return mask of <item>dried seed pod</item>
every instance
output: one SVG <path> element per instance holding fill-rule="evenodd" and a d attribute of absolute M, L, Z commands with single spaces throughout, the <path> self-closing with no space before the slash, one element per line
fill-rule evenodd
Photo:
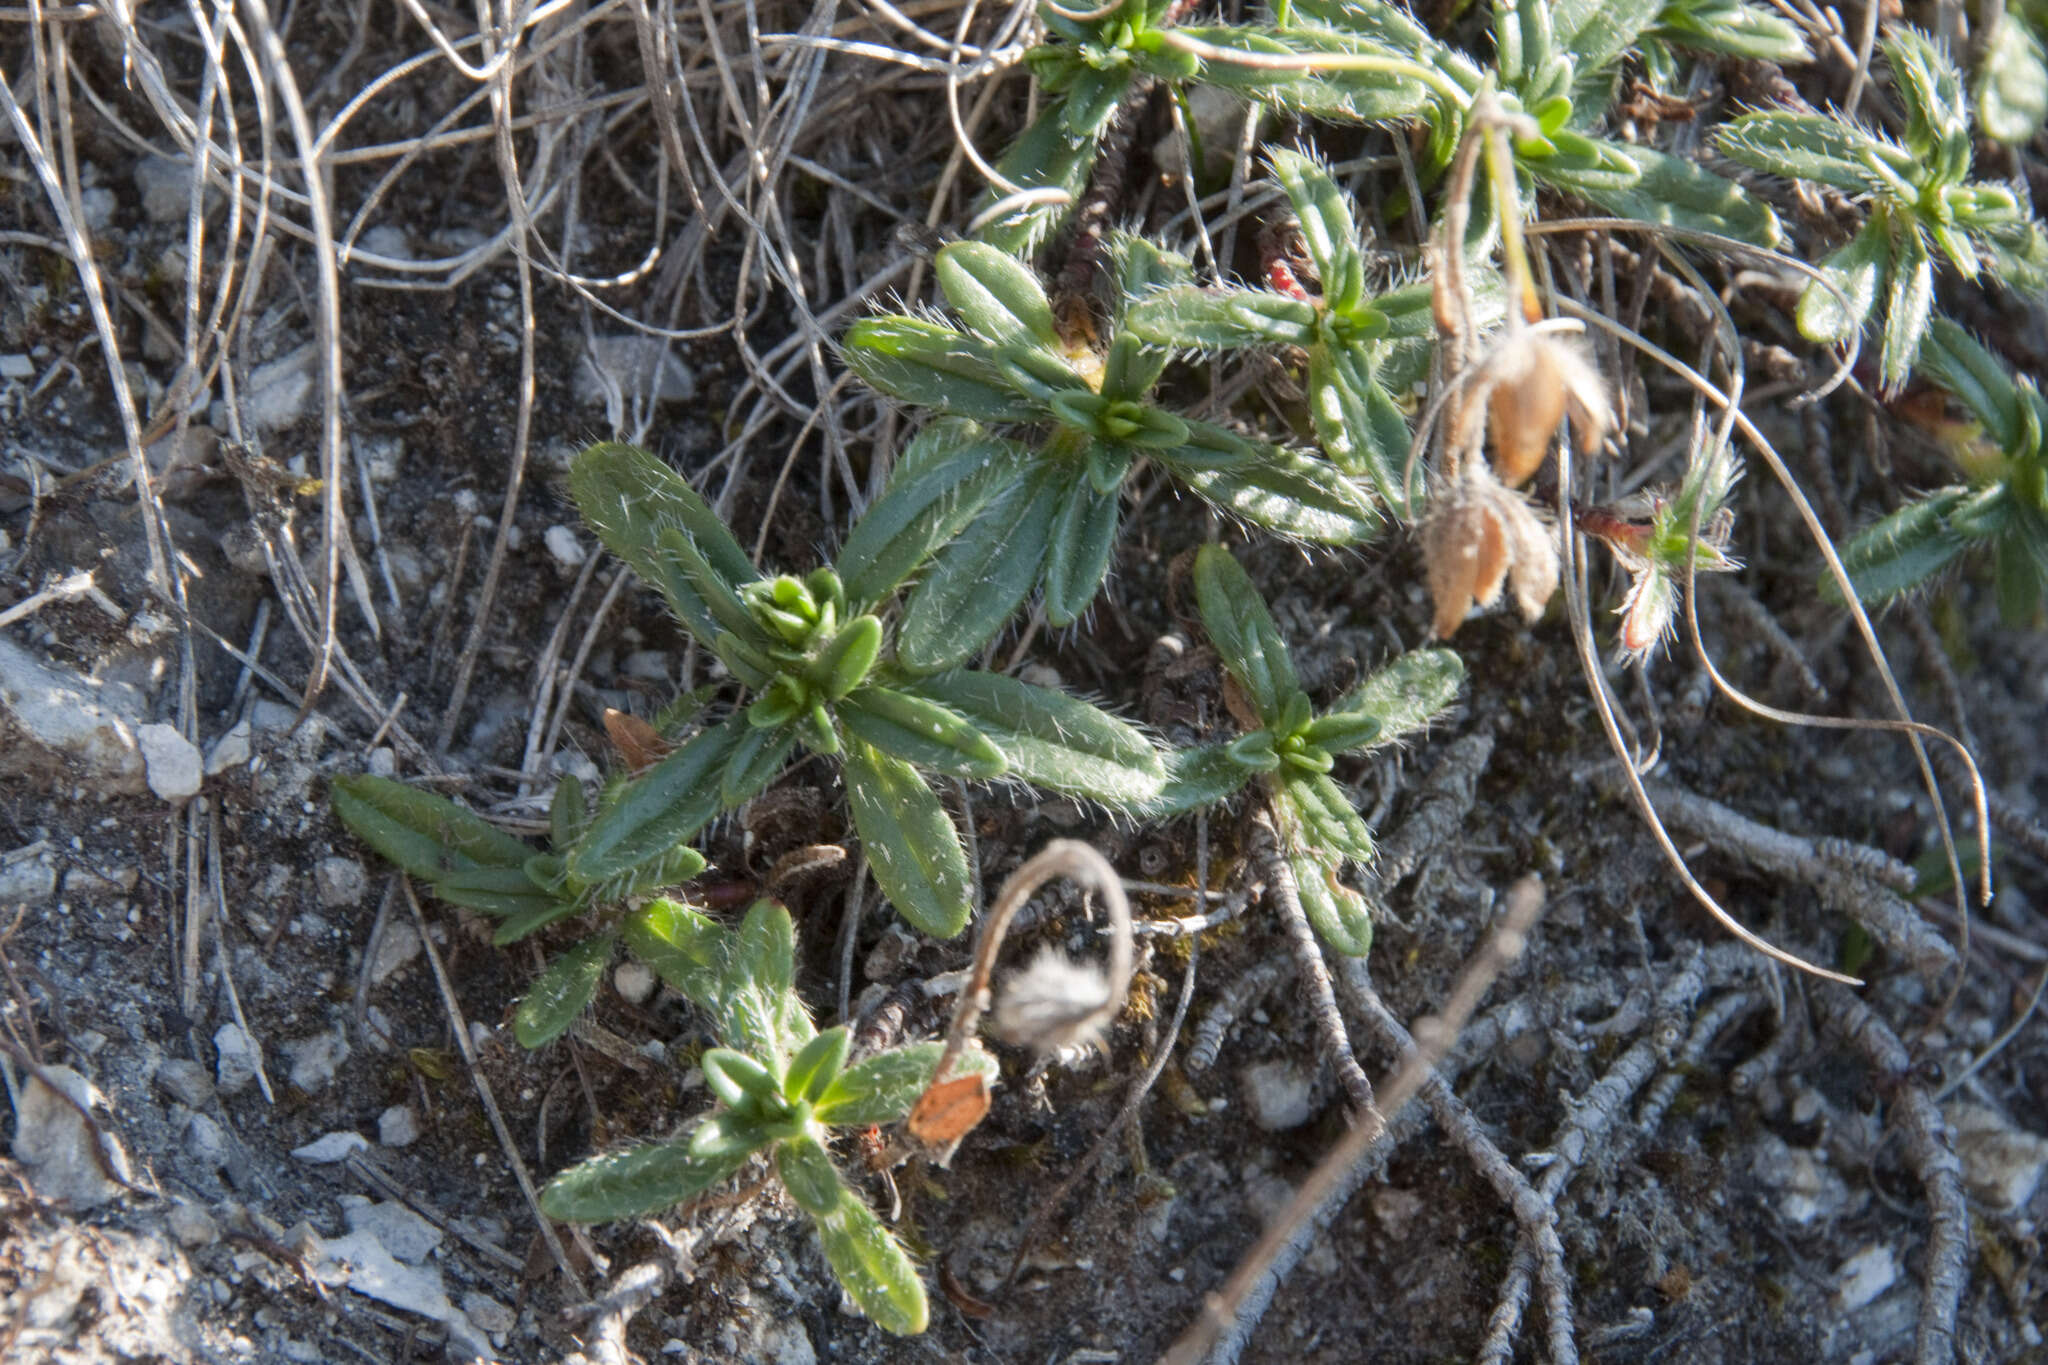
<path fill-rule="evenodd" d="M 1524 497 L 1498 482 L 1483 466 L 1468 465 L 1460 476 L 1436 490 L 1421 535 L 1428 582 L 1435 609 L 1436 638 L 1449 638 L 1473 606 L 1486 607 L 1497 601 L 1505 584 L 1524 618 L 1532 622 L 1541 615 L 1558 582 L 1559 564 L 1554 534 Z"/>
<path fill-rule="evenodd" d="M 1532 477 L 1548 453 L 1550 443 L 1564 417 L 1570 413 L 1582 455 L 1598 449 L 1612 424 L 1611 404 L 1604 381 L 1577 347 L 1548 334 L 1518 330 L 1492 351 L 1482 363 L 1495 470 L 1509 487 L 1519 487 Z"/>

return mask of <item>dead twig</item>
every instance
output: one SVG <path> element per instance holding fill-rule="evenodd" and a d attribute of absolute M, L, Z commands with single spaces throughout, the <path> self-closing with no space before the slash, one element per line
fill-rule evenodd
<path fill-rule="evenodd" d="M 1276 910 L 1303 990 L 1304 1002 L 1313 1019 L 1324 1050 L 1357 1115 L 1370 1114 L 1374 1108 L 1373 1088 L 1356 1058 L 1334 994 L 1331 976 L 1312 928 L 1301 905 L 1292 867 L 1280 848 L 1279 837 L 1270 812 L 1261 811 L 1255 822 L 1253 857 L 1265 880 L 1268 900 Z"/>

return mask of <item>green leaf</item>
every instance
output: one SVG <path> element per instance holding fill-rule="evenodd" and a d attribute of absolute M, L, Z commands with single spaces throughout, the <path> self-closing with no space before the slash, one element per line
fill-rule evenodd
<path fill-rule="evenodd" d="M 626 918 L 622 925 L 622 936 L 630 953 L 657 973 L 664 982 L 699 1008 L 709 1009 L 721 990 L 725 945 L 729 932 L 696 909 L 666 897 L 651 902 Z"/>
<path fill-rule="evenodd" d="M 788 1099 L 816 1101 L 832 1087 L 844 1068 L 851 1042 L 850 1031 L 842 1025 L 818 1034 L 791 1059 L 784 1081 L 784 1093 Z"/>
<path fill-rule="evenodd" d="M 2008 6 L 2003 12 L 1988 44 L 1978 86 L 1978 123 L 1986 137 L 2015 146 L 2030 141 L 2048 121 L 2048 52 L 2031 26 Z"/>
<path fill-rule="evenodd" d="M 1578 190 L 1583 196 L 1618 216 L 1723 235 L 1764 247 L 1777 247 L 1784 237 L 1775 213 L 1735 182 L 1706 170 L 1697 163 L 1633 144 L 1606 143 L 1636 166 L 1638 177 L 1632 185 L 1612 189 L 1590 186 Z"/>
<path fill-rule="evenodd" d="M 1391 743 L 1420 730 L 1455 701 L 1464 677 L 1464 666 L 1456 652 L 1438 648 L 1407 652 L 1367 678 L 1333 708 L 1332 714 L 1353 713 L 1375 717 L 1382 725 L 1376 743 Z"/>
<path fill-rule="evenodd" d="M 1883 43 L 1896 92 L 1906 115 L 1905 142 L 1931 173 L 1948 182 L 1961 181 L 1970 167 L 1970 115 L 1960 73 L 1948 56 L 1925 32 L 1900 24 L 1889 29 Z"/>
<path fill-rule="evenodd" d="M 1802 31 L 1787 19 L 1760 6 L 1726 0 L 1677 0 L 1661 9 L 1651 34 L 1673 44 L 1696 50 L 1714 52 L 1755 60 L 1800 63 L 1812 60 Z"/>
<path fill-rule="evenodd" d="M 847 1191 L 825 1148 L 813 1137 L 801 1135 L 777 1143 L 774 1152 L 777 1174 L 799 1208 L 817 1219 L 826 1219 L 845 1201 L 858 1198 Z"/>
<path fill-rule="evenodd" d="M 668 569 L 664 582 L 680 578 L 716 625 L 714 634 L 698 636 L 704 644 L 716 644 L 728 633 L 758 650 L 775 643 L 763 629 L 733 583 L 723 578 L 701 552 L 697 544 L 677 527 L 662 527 L 656 532 L 655 556 Z"/>
<path fill-rule="evenodd" d="M 1303 71 L 1218 59 L 1203 63 L 1201 82 L 1282 106 L 1294 115 L 1369 122 L 1390 122 L 1414 118 L 1427 112 L 1437 97 L 1420 79 L 1400 71 Z M 1298 19 L 1285 30 L 1275 31 L 1259 27 L 1189 26 L 1180 30 L 1199 40 L 1256 58 L 1357 54 L 1416 59 L 1409 50 L 1397 51 L 1366 36 Z"/>
<path fill-rule="evenodd" d="M 728 809 L 740 807 L 764 790 L 785 767 L 798 739 L 795 725 L 786 724 L 773 727 L 751 727 L 734 748 L 720 778 L 719 801 Z"/>
<path fill-rule="evenodd" d="M 1304 913 L 1318 933 L 1333 949 L 1347 956 L 1363 957 L 1370 951 L 1373 935 L 1373 924 L 1369 906 L 1362 895 L 1342 882 L 1335 866 L 1305 855 L 1297 854 L 1289 857 Z"/>
<path fill-rule="evenodd" d="M 1605 68 L 1636 42 L 1638 36 L 1659 20 L 1664 0 L 1562 0 L 1554 6 L 1552 20 L 1557 48 L 1569 52 L 1582 72 L 1595 72 Z"/>
<path fill-rule="evenodd" d="M 2048 587 L 2048 518 L 2014 500 L 2012 511 L 2013 526 L 1996 541 L 1994 584 L 2002 620 L 2008 627 L 2027 630 L 2036 625 Z"/>
<path fill-rule="evenodd" d="M 606 545 L 651 585 L 663 591 L 677 615 L 708 644 L 714 633 L 706 607 L 687 583 L 679 582 L 665 555 L 658 550 L 659 532 L 671 528 L 685 535 L 729 588 L 757 576 L 750 560 L 710 505 L 664 463 L 647 451 L 623 444 L 603 443 L 586 449 L 571 465 L 569 487 L 583 517 Z"/>
<path fill-rule="evenodd" d="M 857 1194 L 848 1191 L 829 1214 L 815 1218 L 821 1244 L 837 1279 L 862 1312 L 886 1331 L 896 1335 L 914 1335 L 924 1331 L 928 1323 L 928 1303 L 914 1263 Z"/>
<path fill-rule="evenodd" d="M 979 239 L 1011 255 L 1026 256 L 1036 251 L 1072 214 L 1075 202 L 1085 190 L 1098 151 L 1094 137 L 1075 138 L 1068 132 L 1065 121 L 1066 101 L 1050 102 L 998 163 L 996 168 L 1012 183 L 1026 189 L 1057 189 L 1068 197 L 1062 202 L 1031 202 L 987 222 L 977 235 Z M 986 211 L 999 201 L 992 191 L 977 204 L 976 213 Z"/>
<path fill-rule="evenodd" d="M 1039 578 L 1059 504 L 1060 470 L 1043 464 L 993 498 L 953 542 L 940 549 L 908 603 L 897 636 L 897 661 L 912 672 L 931 672 L 953 667 L 973 656 L 1000 630 Z"/>
<path fill-rule="evenodd" d="M 847 624 L 823 650 L 809 670 L 809 674 L 823 691 L 827 701 L 837 701 L 859 686 L 872 670 L 880 654 L 883 632 L 880 620 L 872 615 L 862 615 Z"/>
<path fill-rule="evenodd" d="M 775 1112 L 766 1106 L 780 1102 L 783 1094 L 780 1079 L 757 1060 L 732 1048 L 714 1047 L 703 1052 L 700 1064 L 707 1086 L 720 1101 L 744 1117 Z"/>
<path fill-rule="evenodd" d="M 1933 265 L 1925 243 L 1915 226 L 1908 223 L 1896 242 L 1896 253 L 1892 259 L 1881 359 L 1882 380 L 1889 391 L 1901 387 L 1911 371 L 1928 328 L 1932 310 Z"/>
<path fill-rule="evenodd" d="M 1206 423 L 1188 423 L 1195 440 L 1189 446 L 1154 456 L 1195 492 L 1221 510 L 1276 533 L 1326 544 L 1355 544 L 1370 538 L 1379 525 L 1379 516 L 1368 493 L 1328 464 L 1279 447 L 1263 447 L 1263 458 L 1206 468 L 1195 462 L 1215 448 L 1212 435 L 1204 430 Z"/>
<path fill-rule="evenodd" d="M 1315 854 L 1321 862 L 1336 862 L 1345 858 L 1368 863 L 1376 851 L 1370 832 L 1341 788 L 1328 776 L 1282 769 L 1275 796 L 1282 815 L 1283 831 L 1294 850 Z"/>
<path fill-rule="evenodd" d="M 544 1046 L 565 1032 L 592 999 L 600 983 L 614 944 L 614 935 L 606 933 L 587 939 L 559 955 L 544 971 L 514 1012 L 514 1034 L 522 1046 L 530 1050 Z"/>
<path fill-rule="evenodd" d="M 1017 442 L 994 436 L 965 419 L 940 419 L 924 428 L 905 451 L 882 494 L 853 527 L 836 562 L 850 603 L 863 608 L 880 604 L 931 555 L 959 535 L 988 501 L 1024 471 L 1031 453 Z"/>
<path fill-rule="evenodd" d="M 1986 496 L 1965 487 L 1950 487 L 1927 494 L 1855 535 L 1840 547 L 1840 555 L 1861 600 L 1875 605 L 1918 586 L 1944 570 L 1969 547 L 1972 540 L 1955 526 L 1956 517 Z M 1819 586 L 1825 599 L 1840 602 L 1840 592 L 1830 575 L 1823 575 Z"/>
<path fill-rule="evenodd" d="M 389 861 L 421 880 L 433 882 L 452 872 L 477 865 L 519 868 L 535 850 L 447 799 L 384 778 L 368 775 L 350 775 L 334 778 L 329 792 L 337 815 L 364 842 Z"/>
<path fill-rule="evenodd" d="M 1158 795 L 1145 805 L 1144 814 L 1152 818 L 1168 818 L 1211 808 L 1227 800 L 1243 789 L 1252 776 L 1251 771 L 1233 759 L 1227 745 L 1206 745 L 1168 753 L 1164 761 L 1167 775 Z"/>
<path fill-rule="evenodd" d="M 688 1150 L 694 1156 L 707 1159 L 733 1158 L 742 1159 L 774 1141 L 767 1121 L 728 1109 L 708 1115 L 695 1129 L 688 1140 Z"/>
<path fill-rule="evenodd" d="M 1761 112 L 1742 116 L 1718 131 L 1717 146 L 1724 154 L 1758 171 L 1831 185 L 1850 194 L 1872 193 L 1885 188 L 1885 183 L 1867 164 L 1872 158 L 1890 160 L 1888 153 L 1903 156 L 1903 150 L 1889 146 L 1868 132 L 1837 118 L 1816 114 Z"/>
<path fill-rule="evenodd" d="M 1052 529 L 1043 572 L 1047 622 L 1057 629 L 1073 624 L 1087 610 L 1109 568 L 1121 519 L 1120 491 L 1102 492 L 1087 478 L 1073 480 L 1062 497 Z"/>
<path fill-rule="evenodd" d="M 1795 313 L 1800 331 L 1807 339 L 1819 342 L 1838 342 L 1856 334 L 1868 317 L 1885 282 L 1891 257 L 1889 218 L 1884 212 L 1874 212 L 1858 234 L 1819 265 L 1833 289 L 1815 280 L 1804 288 Z"/>
<path fill-rule="evenodd" d="M 1404 519 L 1412 514 L 1403 480 L 1411 439 L 1405 417 L 1377 381 L 1365 348 L 1320 346 L 1310 351 L 1307 381 L 1307 407 L 1319 441 L 1331 460 L 1348 475 L 1366 477 L 1388 506 Z"/>
<path fill-rule="evenodd" d="M 547 1217 L 564 1222 L 593 1223 L 633 1218 L 660 1211 L 694 1197 L 730 1176 L 747 1160 L 748 1152 L 706 1158 L 692 1154 L 686 1141 L 650 1144 L 588 1160 L 553 1178 L 540 1192 L 539 1203 Z"/>
<path fill-rule="evenodd" d="M 1380 739 L 1381 723 L 1378 717 L 1361 711 L 1337 711 L 1316 717 L 1300 734 L 1304 742 L 1331 755 L 1368 747 Z"/>
<path fill-rule="evenodd" d="M 1301 690 L 1285 643 L 1261 595 L 1234 556 L 1220 544 L 1203 545 L 1196 558 L 1193 580 L 1204 625 L 1225 667 L 1246 694 L 1267 727 L 1278 726 L 1285 705 Z"/>
<path fill-rule="evenodd" d="M 573 900 L 536 884 L 523 868 L 474 866 L 449 873 L 431 885 L 434 894 L 444 901 L 496 917 L 527 913 L 560 900 Z"/>
<path fill-rule="evenodd" d="M 1157 345 L 1189 349 L 1232 349 L 1278 345 L 1308 346 L 1315 338 L 1317 311 L 1312 303 L 1273 292 L 1238 288 L 1208 289 L 1193 285 L 1158 291 L 1135 304 L 1125 314 L 1124 326 L 1129 332 Z"/>
<path fill-rule="evenodd" d="M 585 831 L 569 853 L 570 874 L 593 884 L 622 874 L 692 838 L 720 809 L 720 779 L 725 766 L 751 728 L 742 713 L 699 735 L 628 782 Z"/>
<path fill-rule="evenodd" d="M 565 774 L 560 779 L 550 804 L 550 831 L 551 847 L 558 852 L 565 851 L 580 831 L 588 817 L 585 792 L 579 779 Z"/>
<path fill-rule="evenodd" d="M 1945 316 L 1934 316 L 1918 362 L 1924 376 L 1952 394 L 1984 427 L 2001 449 L 2010 454 L 2022 454 L 2025 429 L 2022 399 L 2007 368 L 1962 327 Z"/>
<path fill-rule="evenodd" d="M 735 963 L 747 980 L 770 996 L 784 996 L 793 992 L 795 945 L 794 926 L 789 911 L 778 903 L 764 899 L 753 902 L 744 918 L 735 943 Z M 812 1034 L 805 1028 L 806 1040 Z"/>
<path fill-rule="evenodd" d="M 604 880 L 589 888 L 589 899 L 599 903 L 623 901 L 686 882 L 700 874 L 707 864 L 703 856 L 687 845 L 677 845 L 667 853 L 640 863 L 630 871 Z"/>
<path fill-rule="evenodd" d="M 1160 791 L 1166 773 L 1160 756 L 1140 731 L 1076 697 L 997 674 L 962 670 L 920 679 L 912 689 L 959 712 L 1004 753 L 1010 774 L 1043 788 L 1086 796 L 1120 809 L 1151 801 Z"/>
<path fill-rule="evenodd" d="M 860 319 L 848 331 L 843 346 L 847 365 L 874 389 L 907 402 L 987 422 L 1023 422 L 1039 417 L 1039 407 L 1029 396 L 1021 395 L 997 363 L 990 345 L 942 324 L 899 315 Z"/>
<path fill-rule="evenodd" d="M 971 333 L 991 343 L 1037 345 L 1056 350 L 1060 342 L 1047 295 L 1032 270 L 1020 261 L 985 243 L 968 240 L 952 242 L 938 251 L 934 271 L 947 300 Z"/>
<path fill-rule="evenodd" d="M 936 1041 L 889 1050 L 868 1058 L 841 1072 L 816 1100 L 815 1116 L 823 1125 L 851 1127 L 893 1123 L 905 1117 L 930 1082 L 945 1045 Z M 987 1055 L 971 1049 L 960 1055 L 961 1063 Z"/>
<path fill-rule="evenodd" d="M 492 935 L 492 946 L 504 947 L 520 941 L 546 927 L 577 912 L 582 908 L 577 902 L 548 898 L 506 916 Z"/>
<path fill-rule="evenodd" d="M 970 912 L 970 878 L 958 832 L 937 797 L 914 768 L 856 738 L 847 744 L 844 779 L 856 828 L 878 885 L 908 921 L 923 932 L 939 938 L 953 938 L 965 925 Z"/>
<path fill-rule="evenodd" d="M 911 693 L 870 685 L 851 694 L 837 706 L 837 715 L 847 731 L 880 750 L 919 767 L 957 776 L 986 780 L 1002 775 L 1008 765 L 1001 750 L 967 720 L 948 708 Z"/>
<path fill-rule="evenodd" d="M 1324 297 L 1329 307 L 1342 314 L 1364 300 L 1363 261 L 1358 248 L 1358 232 L 1345 194 L 1319 162 L 1289 148 L 1271 148 L 1267 154 L 1275 176 L 1291 202 L 1307 250 L 1323 282 Z"/>

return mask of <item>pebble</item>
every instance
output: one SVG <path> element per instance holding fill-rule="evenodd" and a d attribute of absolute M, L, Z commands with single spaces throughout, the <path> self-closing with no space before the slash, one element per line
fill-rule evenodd
<path fill-rule="evenodd" d="M 249 720 L 244 718 L 216 739 L 207 753 L 204 770 L 207 776 L 214 776 L 226 771 L 246 765 L 252 756 L 252 730 Z"/>
<path fill-rule="evenodd" d="M 608 401 L 606 375 L 624 396 L 647 395 L 658 401 L 685 401 L 695 396 L 694 375 L 663 339 L 635 334 L 594 336 L 577 370 L 574 387 L 577 400 L 585 406 L 603 406 Z"/>
<path fill-rule="evenodd" d="M 400 226 L 385 224 L 368 229 L 358 239 L 359 246 L 366 252 L 392 260 L 414 260 L 408 233 Z"/>
<path fill-rule="evenodd" d="M 0 726 L 18 735 L 0 755 L 0 773 L 37 772 L 33 751 L 41 750 L 59 761 L 51 767 L 70 781 L 102 794 L 139 794 L 144 788 L 144 764 L 131 720 L 140 705 L 131 688 L 99 683 L 46 665 L 33 654 L 6 639 L 0 639 Z"/>
<path fill-rule="evenodd" d="M 315 883 L 320 904 L 326 908 L 348 908 L 360 905 L 367 893 L 369 881 L 368 873 L 361 862 L 352 858 L 337 856 L 322 859 L 315 868 Z"/>
<path fill-rule="evenodd" d="M 655 973 L 644 964 L 637 961 L 627 961 L 614 972 L 614 985 L 619 995 L 630 1003 L 637 1005 L 643 1004 L 652 994 L 657 983 Z"/>
<path fill-rule="evenodd" d="M 197 794 L 203 781 L 204 767 L 199 750 L 175 727 L 161 722 L 142 725 L 137 732 L 137 740 L 146 768 L 148 786 L 158 797 L 168 801 L 181 801 Z"/>
<path fill-rule="evenodd" d="M 111 189 L 101 186 L 84 190 L 78 195 L 85 227 L 94 234 L 104 233 L 110 226 L 118 204 L 117 198 Z"/>
<path fill-rule="evenodd" d="M 313 1142 L 291 1150 L 292 1157 L 311 1164 L 334 1164 L 342 1161 L 353 1152 L 367 1149 L 370 1145 L 367 1139 L 352 1131 L 337 1131 L 324 1135 Z"/>
<path fill-rule="evenodd" d="M 195 1203 L 181 1202 L 174 1205 L 166 1216 L 166 1223 L 173 1237 L 183 1246 L 189 1249 L 211 1245 L 220 1239 L 220 1230 L 216 1221 L 205 1207 Z"/>
<path fill-rule="evenodd" d="M 53 898 L 56 890 L 57 872 L 54 863 L 44 851 L 32 855 L 15 857 L 15 861 L 0 861 L 0 904 L 11 906 L 43 904 Z"/>
<path fill-rule="evenodd" d="M 208 1171 L 217 1170 L 230 1165 L 229 1145 L 225 1130 L 214 1120 L 205 1114 L 193 1114 L 187 1126 L 185 1134 L 186 1151 Z"/>
<path fill-rule="evenodd" d="M 369 968 L 369 976 L 372 984 L 381 984 L 420 955 L 422 945 L 418 929 L 411 923 L 395 919 L 386 925 Z"/>
<path fill-rule="evenodd" d="M 32 378 L 35 373 L 35 364 L 28 355 L 21 353 L 0 354 L 0 380 L 24 380 Z"/>
<path fill-rule="evenodd" d="M 294 423 L 305 413 L 315 388 L 316 347 L 310 342 L 256 369 L 242 392 L 245 423 L 261 432 L 277 431 Z M 212 422 L 217 427 L 224 428 L 224 422 Z"/>
<path fill-rule="evenodd" d="M 17 1094 L 12 1156 L 28 1169 L 31 1186 L 43 1200 L 65 1201 L 78 1210 L 96 1207 L 118 1197 L 123 1185 L 109 1176 L 106 1166 L 125 1178 L 127 1171 L 126 1158 L 113 1134 L 103 1128 L 97 1136 L 82 1114 L 104 1099 L 86 1077 L 65 1066 L 47 1066 L 29 1074 Z"/>
<path fill-rule="evenodd" d="M 588 551 L 572 529 L 565 525 L 558 524 L 549 527 L 544 534 L 543 541 L 548 552 L 562 568 L 574 570 L 581 567 L 588 559 Z"/>
<path fill-rule="evenodd" d="M 410 1105 L 393 1105 L 383 1111 L 379 1118 L 379 1141 L 383 1146 L 397 1148 L 407 1147 L 419 1138 L 420 1132 L 417 1118 Z"/>
<path fill-rule="evenodd" d="M 145 217 L 154 224 L 182 223 L 187 217 L 194 168 L 189 157 L 168 157 L 152 155 L 137 160 L 133 169 L 133 177 L 141 196 L 141 204 Z"/>
<path fill-rule="evenodd" d="M 459 1302 L 463 1312 L 477 1328 L 495 1335 L 507 1334 L 516 1324 L 516 1318 L 511 1309 L 482 1293 L 473 1291 L 463 1295 Z"/>
<path fill-rule="evenodd" d="M 2048 1164 L 2048 1141 L 2012 1124 L 1996 1111 L 1982 1105 L 1955 1103 L 1945 1107 L 1945 1115 L 1954 1132 L 1954 1145 L 1962 1166 L 1963 1179 L 1972 1197 L 1999 1213 L 2017 1212 L 2030 1201 Z"/>
<path fill-rule="evenodd" d="M 1898 1279 L 1899 1265 L 1890 1247 L 1878 1244 L 1863 1248 L 1844 1262 L 1837 1272 L 1838 1282 L 1835 1298 L 1838 1308 L 1845 1313 L 1854 1312 L 1868 1305 L 1888 1290 Z"/>
<path fill-rule="evenodd" d="M 1292 1063 L 1278 1060 L 1253 1063 L 1242 1070 L 1241 1079 L 1253 1121 L 1263 1130 L 1271 1132 L 1285 1131 L 1305 1124 L 1313 1114 L 1312 1095 L 1313 1079 Z"/>
<path fill-rule="evenodd" d="M 232 1023 L 221 1026 L 214 1035 L 214 1044 L 217 1052 L 216 1079 L 219 1090 L 225 1094 L 236 1094 L 249 1085 L 255 1078 L 259 1069 L 261 1056 L 260 1046 L 238 1025 Z"/>
<path fill-rule="evenodd" d="M 389 778 L 395 776 L 397 769 L 396 752 L 391 746 L 379 746 L 369 752 L 367 768 L 372 775 Z"/>
<path fill-rule="evenodd" d="M 351 1231 L 371 1233 L 397 1259 L 408 1264 L 419 1264 L 444 1240 L 442 1230 L 400 1202 L 373 1202 L 349 1195 L 342 1200 L 344 1216 Z"/>
<path fill-rule="evenodd" d="M 293 1059 L 289 1080 L 300 1090 L 309 1093 L 318 1092 L 334 1080 L 337 1069 L 350 1053 L 349 1045 L 339 1029 L 321 1032 L 288 1047 Z"/>
<path fill-rule="evenodd" d="M 154 1075 L 155 1082 L 175 1100 L 194 1110 L 203 1108 L 214 1098 L 214 1082 L 204 1066 L 192 1059 L 176 1058 L 167 1060 L 158 1066 Z"/>

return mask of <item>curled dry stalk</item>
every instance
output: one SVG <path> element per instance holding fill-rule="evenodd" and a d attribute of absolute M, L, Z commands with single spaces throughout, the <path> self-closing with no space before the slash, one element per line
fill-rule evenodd
<path fill-rule="evenodd" d="M 1015 916 L 1038 889 L 1056 878 L 1066 877 L 1099 892 L 1110 917 L 1111 940 L 1107 978 L 1049 951 L 1008 983 L 997 1012 L 999 1031 L 1006 1041 L 1024 1044 L 1044 1053 L 1094 1045 L 1124 1006 L 1135 960 L 1131 911 L 1119 876 L 1107 859 L 1085 842 L 1055 839 L 1010 876 L 983 922 L 969 978 L 958 999 L 944 1048 L 926 1089 L 906 1120 L 912 1136 L 940 1149 L 939 1164 L 943 1166 L 960 1140 L 984 1117 L 990 1104 L 988 1075 L 980 1070 L 954 1076 L 956 1063 L 971 1046 L 981 1018 L 994 1003 L 990 984 L 1002 943 Z"/>
<path fill-rule="evenodd" d="M 1507 906 L 1494 930 L 1466 968 L 1438 1015 L 1418 1020 L 1413 1031 L 1417 1046 L 1381 1093 L 1381 1103 L 1344 1136 L 1301 1185 L 1288 1205 L 1234 1270 L 1222 1289 L 1207 1296 L 1203 1313 L 1160 1358 L 1159 1365 L 1197 1365 L 1215 1339 L 1234 1322 L 1246 1296 L 1301 1227 L 1343 1181 L 1345 1175 L 1387 1131 L 1387 1123 L 1428 1080 L 1436 1064 L 1456 1039 L 1457 1032 L 1496 977 L 1520 956 L 1545 899 L 1541 878 L 1531 875 L 1517 881 L 1507 894 Z"/>

